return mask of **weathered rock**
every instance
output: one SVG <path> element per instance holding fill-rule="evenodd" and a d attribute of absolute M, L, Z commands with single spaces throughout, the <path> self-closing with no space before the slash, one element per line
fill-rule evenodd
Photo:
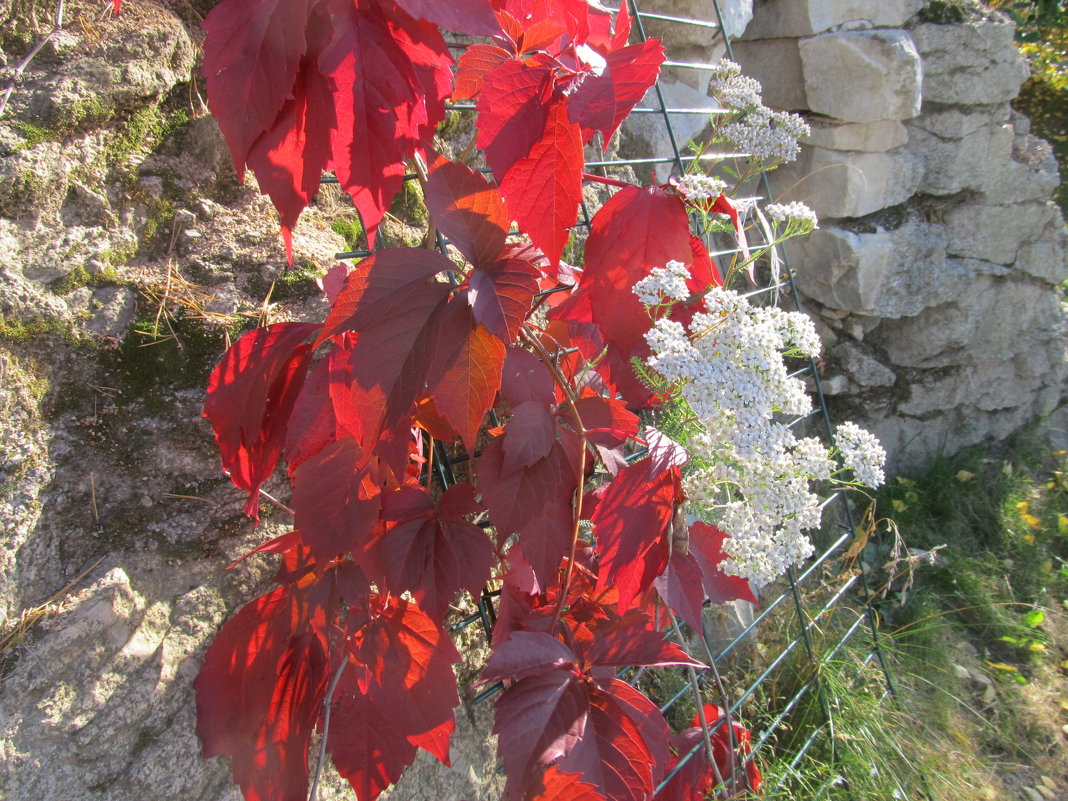
<path fill-rule="evenodd" d="M 924 5 L 924 0 L 765 0 L 757 9 L 753 20 L 745 31 L 745 39 L 759 39 L 783 37 L 801 37 L 824 32 L 845 25 L 861 25 L 894 28 L 900 27 Z"/>
<path fill-rule="evenodd" d="M 833 363 L 843 371 L 856 387 L 863 388 L 894 386 L 897 379 L 896 374 L 872 355 L 850 340 L 841 340 L 828 355 Z"/>
<path fill-rule="evenodd" d="M 656 19 L 644 19 L 645 32 L 651 37 L 669 42 L 675 47 L 695 47 L 708 49 L 715 45 L 719 36 L 719 28 L 712 23 L 715 17 L 710 5 L 700 0 L 646 0 L 641 7 L 643 13 L 656 13 L 686 20 L 694 20 L 704 24 L 699 25 Z M 753 0 L 723 0 L 720 5 L 726 35 L 733 38 L 741 34 L 749 23 L 753 15 Z"/>
<path fill-rule="evenodd" d="M 897 120 L 879 120 L 868 123 L 838 123 L 829 120 L 815 119 L 810 122 L 811 133 L 803 142 L 826 150 L 883 152 L 898 148 L 906 144 L 909 140 L 908 130 L 903 123 Z"/>
<path fill-rule="evenodd" d="M 763 86 L 763 98 L 766 105 L 779 110 L 800 111 L 808 108 L 798 40 L 785 38 L 754 41 L 738 41 L 733 44 L 734 57 L 745 75 L 755 78 Z"/>
<path fill-rule="evenodd" d="M 1021 244 L 1037 241 L 1046 227 L 1057 216 L 1057 210 L 1051 202 L 1004 205 L 988 205 L 977 203 L 964 203 L 949 210 L 945 215 L 947 252 L 953 256 L 980 259 L 1006 265 L 1014 263 Z"/>
<path fill-rule="evenodd" d="M 803 293 L 824 305 L 858 314 L 889 318 L 914 316 L 928 306 L 948 301 L 957 294 L 960 282 L 971 277 L 971 272 L 956 262 L 945 260 L 945 243 L 940 226 L 921 222 L 909 222 L 895 230 L 872 233 L 856 233 L 842 229 L 827 227 L 792 243 L 791 252 L 796 253 L 798 286 Z"/>
<path fill-rule="evenodd" d="M 924 64 L 923 99 L 930 102 L 965 105 L 986 104 L 1008 101 L 1015 97 L 1028 74 L 1027 66 L 1015 47 L 1013 40 L 1013 25 L 1006 17 L 994 14 L 990 18 L 953 25 L 926 23 L 914 26 L 910 32 Z"/>
<path fill-rule="evenodd" d="M 801 200 L 813 207 L 822 218 L 862 217 L 885 208 L 905 202 L 914 194 L 922 181 L 924 168 L 923 161 L 906 149 L 878 152 L 838 151 L 809 146 L 803 149 L 797 161 L 779 168 L 769 176 L 774 195 L 789 200 Z"/>
<path fill-rule="evenodd" d="M 1016 136 L 1013 143 L 1011 158 L 999 161 L 991 161 L 982 172 L 987 179 L 982 191 L 1000 203 L 1018 203 L 1032 201 L 1044 201 L 1052 195 L 1060 183 L 1057 161 L 1048 142 L 1025 132 Z"/>
<path fill-rule="evenodd" d="M 805 83 L 805 95 L 811 111 L 848 122 L 873 122 L 879 120 L 902 120 L 916 116 L 920 110 L 923 75 L 919 55 L 908 33 L 902 30 L 875 30 L 826 33 L 798 41 Z M 851 87 L 849 92 L 842 91 L 843 86 Z"/>
<path fill-rule="evenodd" d="M 917 127 L 910 127 L 909 150 L 924 161 L 924 176 L 918 190 L 935 195 L 953 195 L 966 189 L 981 190 L 990 184 L 989 164 L 1010 164 L 1014 137 L 1012 126 L 1004 125 L 978 128 L 958 139 L 944 139 Z"/>

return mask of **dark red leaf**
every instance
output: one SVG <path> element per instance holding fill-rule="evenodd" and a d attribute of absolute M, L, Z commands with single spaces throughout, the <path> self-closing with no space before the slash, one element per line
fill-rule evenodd
<path fill-rule="evenodd" d="M 681 617 L 696 632 L 702 631 L 702 609 L 705 596 L 702 571 L 693 555 L 675 550 L 671 555 L 669 562 L 663 573 L 654 580 L 654 586 L 665 603 Z"/>
<path fill-rule="evenodd" d="M 498 750 L 507 779 L 506 798 L 518 799 L 542 766 L 570 752 L 586 729 L 586 719 L 589 709 L 589 692 L 584 682 L 571 670 L 556 668 L 518 680 L 500 696 L 495 705 L 496 715 L 493 732 L 499 735 Z"/>
<path fill-rule="evenodd" d="M 664 59 L 664 49 L 658 40 L 647 41 L 617 50 L 607 55 L 605 67 L 600 75 L 588 74 L 575 91 L 568 96 L 567 103 L 570 120 L 590 132 L 600 130 L 607 144 L 614 132 L 655 82 Z"/>
<path fill-rule="evenodd" d="M 309 346 L 302 343 L 319 328 L 314 324 L 280 323 L 264 328 L 258 328 L 242 336 L 226 353 L 210 376 L 203 414 L 211 421 L 223 466 L 236 486 L 251 493 L 244 512 L 258 520 L 259 487 L 274 470 L 286 435 L 286 424 L 303 384 L 311 354 Z"/>
<path fill-rule="evenodd" d="M 577 668 L 579 660 L 575 653 L 557 638 L 543 632 L 515 631 L 510 634 L 507 640 L 494 645 L 493 652 L 482 673 L 482 682 L 503 681 L 516 681 L 559 668 L 573 670 Z"/>
<path fill-rule="evenodd" d="M 593 513 L 589 518 L 594 525 L 599 562 L 597 585 L 599 591 L 613 585 L 619 590 L 619 609 L 627 609 L 634 598 L 651 586 L 654 579 L 663 571 L 668 559 L 666 534 L 673 517 L 676 498 L 679 491 L 679 475 L 676 469 L 650 478 L 647 464 L 638 462 L 622 470 L 605 488 Z"/>
<path fill-rule="evenodd" d="M 594 443 L 609 448 L 617 447 L 638 434 L 639 418 L 627 410 L 624 402 L 618 400 L 587 394 L 577 400 L 575 404 L 589 440 Z"/>
<path fill-rule="evenodd" d="M 510 52 L 496 45 L 486 44 L 470 45 L 458 59 L 458 70 L 452 100 L 472 99 L 478 97 L 484 84 L 485 76 L 492 70 L 512 57 Z"/>
<path fill-rule="evenodd" d="M 702 582 L 706 596 L 713 603 L 721 604 L 734 600 L 744 600 L 756 604 L 757 600 L 753 594 L 749 582 L 743 578 L 726 574 L 718 567 L 724 558 L 722 544 L 728 535 L 714 526 L 698 521 L 689 526 L 689 551 L 696 559 L 703 576 Z"/>
<path fill-rule="evenodd" d="M 700 715 L 695 715 L 692 726 L 676 735 L 670 743 L 674 754 L 668 770 L 674 770 L 676 765 L 686 760 L 666 785 L 655 797 L 656 801 L 704 801 L 710 791 L 719 784 L 720 777 L 726 785 L 725 792 L 731 797 L 759 795 L 762 777 L 755 763 L 749 758 L 751 737 L 750 731 L 737 722 L 731 721 L 729 731 L 721 710 L 715 704 L 705 704 L 704 713 L 709 730 L 714 766 L 709 761 L 707 747 L 704 742 L 704 731 L 700 726 Z"/>
<path fill-rule="evenodd" d="M 285 448 L 286 458 L 291 476 L 299 465 L 327 445 L 348 434 L 362 440 L 359 419 L 345 403 L 345 394 L 334 390 L 349 385 L 351 373 L 349 362 L 351 351 L 351 343 L 338 343 L 313 367 L 298 396 L 290 416 Z"/>
<path fill-rule="evenodd" d="M 614 667 L 635 666 L 690 665 L 696 667 L 706 667 L 701 663 L 691 658 L 675 644 L 667 641 L 662 633 L 653 629 L 651 618 L 643 612 L 632 610 L 619 619 L 597 626 L 594 631 L 594 640 L 584 659 L 589 665 Z"/>
<path fill-rule="evenodd" d="M 496 563 L 494 548 L 486 532 L 461 517 L 480 508 L 474 503 L 470 485 L 458 484 L 446 491 L 439 506 L 421 486 L 409 484 L 384 496 L 382 516 L 386 523 L 385 531 L 371 546 L 372 559 L 391 590 L 396 593 L 411 591 L 419 605 L 435 622 L 442 622 L 456 594 L 463 588 L 477 596 Z M 470 499 L 470 506 L 456 501 L 465 498 Z"/>
<path fill-rule="evenodd" d="M 576 461 L 559 441 L 554 443 L 547 456 L 529 467 L 508 473 L 504 470 L 504 437 L 497 437 L 485 446 L 476 465 L 479 489 L 501 543 L 514 533 L 519 533 L 524 553 L 540 581 L 545 586 L 569 547 L 573 530 L 572 496 L 577 485 Z"/>
<path fill-rule="evenodd" d="M 568 120 L 565 97 L 556 97 L 548 108 L 542 135 L 529 149 L 502 172 L 493 161 L 488 150 L 486 156 L 498 179 L 501 191 L 520 227 L 554 265 L 558 263 L 569 235 L 569 229 L 576 221 L 582 196 L 581 172 L 584 166 L 583 145 L 580 128 Z"/>
<path fill-rule="evenodd" d="M 439 156 L 430 167 L 424 198 L 428 209 L 437 226 L 450 241 L 473 265 L 486 267 L 494 263 L 500 257 L 510 226 L 510 217 L 498 190 L 480 174 L 461 163 L 449 161 Z"/>
<path fill-rule="evenodd" d="M 528 351 L 511 345 L 508 349 L 502 375 L 502 394 L 506 401 L 514 408 L 525 402 L 536 402 L 548 409 L 554 405 L 555 397 L 553 379 L 548 369 L 538 358 Z"/>
<path fill-rule="evenodd" d="M 457 299 L 439 311 L 431 336 L 435 346 L 428 365 L 417 364 L 408 369 L 425 369 L 427 392 L 433 398 L 437 409 L 459 434 L 469 452 L 474 452 L 476 439 L 485 413 L 489 410 L 500 387 L 506 345 L 483 325 L 477 323 L 472 309 Z"/>
<path fill-rule="evenodd" d="M 205 756 L 230 755 L 233 775 L 249 801 L 302 801 L 306 797 L 308 780 L 307 752 L 327 686 L 326 657 L 319 639 L 304 628 L 297 608 L 306 603 L 294 598 L 287 588 L 280 587 L 245 606 L 226 624 L 209 647 L 200 673 L 195 682 L 198 716 L 197 729 Z"/>
<path fill-rule="evenodd" d="M 529 262 L 518 259 L 502 259 L 482 269 L 472 270 L 469 276 L 469 286 L 467 296 L 476 320 L 507 345 L 516 339 L 530 309 L 534 297 L 538 289 L 538 271 Z"/>
<path fill-rule="evenodd" d="M 505 427 L 503 440 L 504 458 L 501 466 L 502 476 L 512 475 L 515 471 L 531 467 L 549 454 L 555 443 L 556 421 L 553 415 L 540 403 L 528 400 L 512 409 L 513 415 Z"/>
<path fill-rule="evenodd" d="M 383 613 L 368 623 L 356 656 L 367 668 L 366 686 L 361 687 L 378 709 L 389 710 L 393 728 L 404 735 L 410 743 L 426 750 L 445 764 L 449 764 L 448 753 L 449 738 L 455 727 L 453 710 L 459 702 L 452 665 L 461 659 L 449 637 L 419 607 L 392 596 Z"/>
<path fill-rule="evenodd" d="M 589 689 L 589 702 L 586 725 L 581 737 L 557 764 L 565 772 L 581 774 L 583 781 L 595 786 L 602 795 L 615 801 L 644 801 L 651 796 L 657 776 L 653 773 L 655 766 L 667 760 L 667 727 L 655 706 L 623 682 L 611 679 L 606 688 L 597 687 Z M 662 727 L 662 742 L 648 742 L 649 719 L 642 720 L 638 710 L 628 703 L 634 701 L 634 695 L 645 700 L 645 714 L 657 716 Z M 616 699 L 616 692 L 625 693 L 626 703 Z"/>
<path fill-rule="evenodd" d="M 543 136 L 549 117 L 549 104 L 553 88 L 553 73 L 548 67 L 531 67 L 515 58 L 502 63 L 485 75 L 485 82 L 478 99 L 478 127 L 477 146 L 482 149 L 498 183 L 514 164 L 528 155 Z"/>
<path fill-rule="evenodd" d="M 317 561 L 325 562 L 339 554 L 362 550 L 377 522 L 381 501 L 380 487 L 371 479 L 365 453 L 352 437 L 347 437 L 329 445 L 302 463 L 293 474 L 293 493 L 291 504 L 295 513 L 295 526 L 301 531 L 304 543 L 308 545 Z"/>
<path fill-rule="evenodd" d="M 450 2 L 440 2 L 436 0 L 396 0 L 397 4 L 414 17 L 424 19 L 449 30 L 474 36 L 491 36 L 499 32 L 494 11 L 488 0 L 450 0 Z"/>
<path fill-rule="evenodd" d="M 413 762 L 418 750 L 394 726 L 390 707 L 381 708 L 371 700 L 370 696 L 360 690 L 360 684 L 366 686 L 368 680 L 363 665 L 351 664 L 346 667 L 335 692 L 327 744 L 327 748 L 338 771 L 350 784 L 360 801 L 375 801 L 381 792 L 400 778 L 406 767 Z"/>

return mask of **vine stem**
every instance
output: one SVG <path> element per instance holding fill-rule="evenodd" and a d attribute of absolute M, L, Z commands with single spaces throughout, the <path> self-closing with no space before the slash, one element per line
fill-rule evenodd
<path fill-rule="evenodd" d="M 524 325 L 522 332 L 524 338 L 538 353 L 553 374 L 555 380 L 564 392 L 566 402 L 573 415 L 580 440 L 579 468 L 574 507 L 574 521 L 566 571 L 549 631 L 555 632 L 559 624 L 563 609 L 567 599 L 573 574 L 579 536 L 585 486 L 586 453 L 588 446 L 586 432 L 577 408 L 576 401 L 571 386 L 539 339 L 531 333 L 529 326 Z"/>
<path fill-rule="evenodd" d="M 323 730 L 315 772 L 309 795 L 309 801 L 317 801 L 317 796 L 321 773 L 326 757 L 327 742 L 329 733 L 332 707 L 332 699 L 345 668 L 349 661 L 346 655 L 339 665 L 335 673 L 323 703 L 324 707 L 324 715 Z"/>
<path fill-rule="evenodd" d="M 625 188 L 631 187 L 634 185 L 624 181 L 604 176 L 583 172 L 582 175 L 582 180 L 614 187 Z"/>

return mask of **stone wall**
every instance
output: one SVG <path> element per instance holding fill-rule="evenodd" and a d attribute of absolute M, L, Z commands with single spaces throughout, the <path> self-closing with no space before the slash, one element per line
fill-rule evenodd
<path fill-rule="evenodd" d="M 821 217 L 820 231 L 789 246 L 806 308 L 820 320 L 827 349 L 824 384 L 840 414 L 865 420 L 882 439 L 897 466 L 915 466 L 971 443 L 1001 438 L 1057 408 L 1064 396 L 1065 330 L 1061 283 L 1066 277 L 1064 220 L 1050 197 L 1059 180 L 1048 144 L 1028 134 L 1028 121 L 1009 108 L 1028 72 L 1014 45 L 1012 24 L 1005 17 L 972 6 L 964 23 L 942 24 L 922 0 L 757 0 L 753 19 L 733 51 L 746 72 L 763 81 L 769 105 L 804 113 L 813 130 L 798 161 L 773 173 L 773 192 L 810 204 Z"/>

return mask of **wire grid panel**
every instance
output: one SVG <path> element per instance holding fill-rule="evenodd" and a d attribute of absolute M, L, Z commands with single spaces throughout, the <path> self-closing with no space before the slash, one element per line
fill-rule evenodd
<path fill-rule="evenodd" d="M 730 773 L 733 784 L 721 790 L 719 797 L 743 797 L 748 789 L 745 762 L 779 766 L 766 779 L 761 795 L 774 798 L 790 791 L 791 776 L 804 772 L 806 754 L 820 748 L 822 761 L 836 762 L 844 745 L 835 736 L 835 717 L 840 699 L 821 677 L 830 665 L 850 671 L 849 692 L 871 692 L 878 704 L 895 702 L 894 683 L 879 640 L 866 577 L 850 550 L 854 535 L 854 517 L 842 494 L 833 494 L 824 504 L 825 531 L 815 537 L 818 554 L 808 562 L 763 591 L 760 606 L 749 618 L 735 619 L 732 629 L 710 624 L 716 612 L 707 610 L 703 632 L 684 631 L 673 618 L 669 636 L 710 667 L 699 674 L 675 675 L 676 686 L 658 698 L 662 711 L 676 721 L 689 718 L 679 710 L 702 709 L 706 702 L 716 702 L 723 714 L 707 728 L 706 739 L 684 756 L 656 790 L 660 791 L 722 726 L 733 746 L 736 720 L 751 729 L 751 746 L 747 756 L 732 747 L 732 758 L 741 760 Z M 587 161 L 585 169 L 607 175 L 614 172 L 670 166 L 674 174 L 685 173 L 690 162 L 708 157 L 687 154 L 672 122 L 681 116 L 721 114 L 711 97 L 704 107 L 670 107 L 659 79 L 634 115 L 651 115 L 662 123 L 670 151 L 637 158 L 605 158 Z M 719 0 L 710 0 L 707 20 L 641 10 L 638 0 L 628 0 L 636 34 L 644 41 L 647 37 L 646 22 L 699 28 L 714 34 L 728 57 L 732 56 L 729 39 L 723 38 Z M 834 437 L 816 362 L 799 365 L 793 375 L 807 379 L 813 387 L 815 410 L 791 423 L 799 436 Z M 781 269 L 773 271 L 773 281 L 747 294 L 751 303 L 778 303 L 802 310 L 788 258 L 780 249 Z M 469 456 L 456 456 L 443 443 L 434 442 L 433 469 L 442 488 L 451 487 Z M 452 625 L 453 631 L 478 624 L 490 639 L 499 591 L 483 589 L 474 613 Z M 678 71 L 709 72 L 714 65 L 669 57 L 664 65 Z M 838 775 L 829 776 L 816 796 L 820 798 L 844 789 L 844 797 L 854 797 Z M 739 252 L 735 246 L 718 249 L 709 241 L 711 255 L 722 268 Z M 922 774 L 902 780 L 918 797 L 929 797 Z M 647 670 L 622 670 L 621 677 L 646 689 Z M 574 231 L 589 230 L 591 211 L 584 203 Z M 753 202 L 770 199 L 766 176 L 762 180 Z M 357 250 L 336 254 L 341 259 L 365 258 L 371 251 Z M 483 690 L 476 698 L 484 701 L 501 690 L 500 684 Z M 451 111 L 473 113 L 473 103 L 449 104 Z M 439 232 L 437 244 L 443 252 L 448 243 Z M 750 246 L 757 251 L 767 244 L 756 240 Z M 335 178 L 324 176 L 323 183 L 337 182 Z"/>

